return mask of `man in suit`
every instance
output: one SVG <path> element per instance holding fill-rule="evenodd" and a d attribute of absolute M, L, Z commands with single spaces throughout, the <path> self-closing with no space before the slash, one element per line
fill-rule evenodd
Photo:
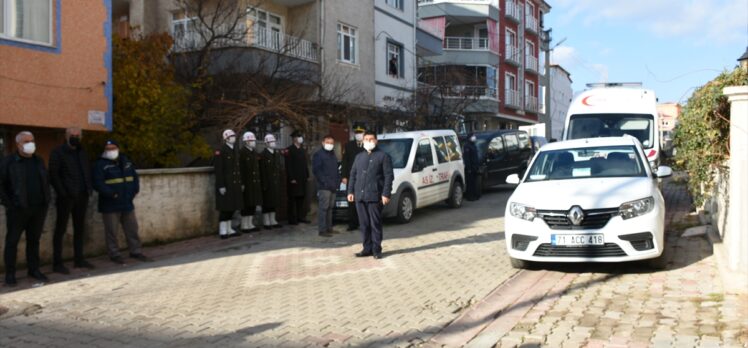
<path fill-rule="evenodd" d="M 242 179 L 240 169 L 239 152 L 235 149 L 236 139 L 236 133 L 232 130 L 228 129 L 223 132 L 222 136 L 223 140 L 223 144 L 220 150 L 215 151 L 213 162 L 214 167 L 216 196 L 216 207 L 219 212 L 219 236 L 223 239 L 240 235 L 232 227 L 232 219 L 235 211 L 243 209 Z"/>
<path fill-rule="evenodd" d="M 306 192 L 306 184 L 309 178 L 308 161 L 305 149 L 302 147 L 303 141 L 302 134 L 297 130 L 291 134 L 293 142 L 287 149 L 285 158 L 285 162 L 287 181 L 288 207 L 288 223 L 291 225 L 296 225 L 300 222 L 305 223 L 311 222 L 305 218 L 306 214 L 304 207 Z"/>
<path fill-rule="evenodd" d="M 363 146 L 365 150 L 356 157 L 350 173 L 347 198 L 350 203 L 355 202 L 359 218 L 359 222 L 363 240 L 363 248 L 361 252 L 354 254 L 358 257 L 372 256 L 376 259 L 382 258 L 382 241 L 383 237 L 382 222 L 382 212 L 385 205 L 389 204 L 394 176 L 391 159 L 386 153 L 376 147 L 377 141 L 376 132 L 366 131 L 363 138 Z"/>
<path fill-rule="evenodd" d="M 359 125 L 354 127 L 354 139 L 346 143 L 344 150 L 342 164 L 342 183 L 346 185 L 348 184 L 350 175 L 351 168 L 357 155 L 364 151 L 363 144 L 364 128 Z M 350 204 L 347 209 L 348 213 L 348 231 L 353 231 L 359 229 L 358 217 L 355 204 Z"/>

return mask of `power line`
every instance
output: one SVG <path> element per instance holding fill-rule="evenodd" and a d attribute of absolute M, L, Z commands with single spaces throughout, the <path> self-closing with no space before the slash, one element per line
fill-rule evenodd
<path fill-rule="evenodd" d="M 60 85 L 48 84 L 27 80 L 20 79 L 0 74 L 0 78 L 16 82 L 33 85 L 43 87 L 63 89 L 84 90 L 88 90 L 86 91 L 92 92 L 94 87 L 67 86 Z"/>

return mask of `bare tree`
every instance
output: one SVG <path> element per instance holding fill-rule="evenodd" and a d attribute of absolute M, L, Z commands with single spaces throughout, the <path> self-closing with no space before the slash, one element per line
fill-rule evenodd
<path fill-rule="evenodd" d="M 496 89 L 493 89 L 485 84 L 485 79 L 480 81 L 462 71 L 445 66 L 427 66 L 422 69 L 414 104 L 418 125 L 427 125 L 434 128 L 454 128 L 464 118 L 464 114 L 482 97 L 498 97 Z"/>

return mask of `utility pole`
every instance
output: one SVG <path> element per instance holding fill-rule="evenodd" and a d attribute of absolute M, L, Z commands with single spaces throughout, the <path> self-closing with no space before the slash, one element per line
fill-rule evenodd
<path fill-rule="evenodd" d="M 544 64 L 545 68 L 544 79 L 545 79 L 544 108 L 543 116 L 541 120 L 545 125 L 545 138 L 550 140 L 551 134 L 551 81 L 550 58 L 550 54 L 551 50 L 550 46 L 552 38 L 551 37 L 552 27 L 547 30 L 543 30 L 542 41 L 541 46 L 545 52 L 545 60 Z"/>

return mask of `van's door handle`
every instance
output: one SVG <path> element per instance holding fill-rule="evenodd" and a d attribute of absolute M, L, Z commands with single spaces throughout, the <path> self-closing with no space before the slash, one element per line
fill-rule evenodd
<path fill-rule="evenodd" d="M 432 171 L 437 171 L 437 169 L 435 166 L 433 169 L 432 167 Z"/>

